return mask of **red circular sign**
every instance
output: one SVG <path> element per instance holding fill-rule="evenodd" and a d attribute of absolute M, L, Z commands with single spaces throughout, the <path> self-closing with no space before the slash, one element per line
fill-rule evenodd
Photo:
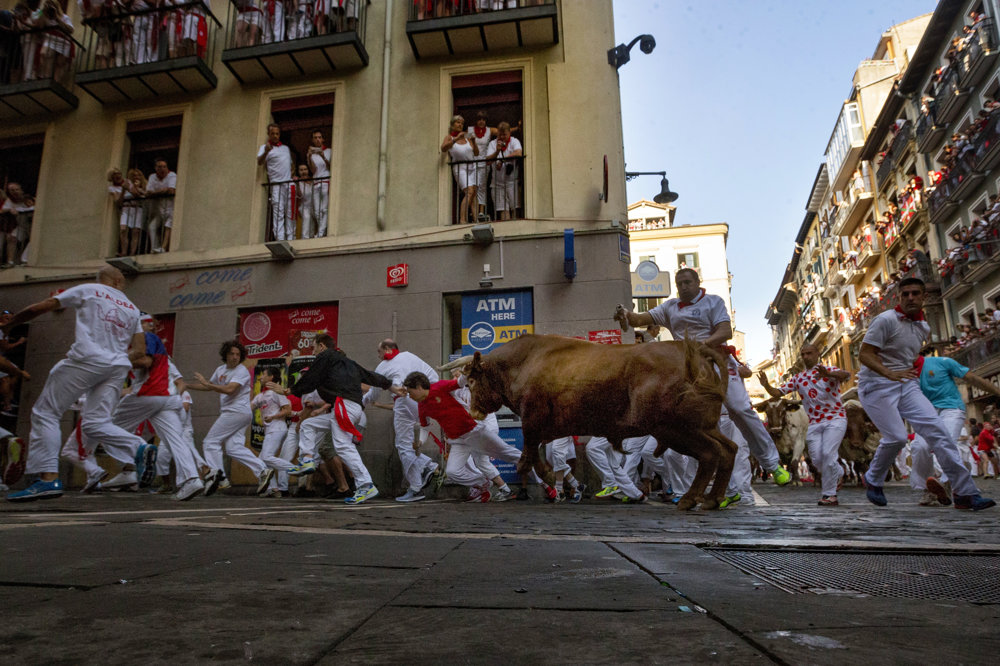
<path fill-rule="evenodd" d="M 243 324 L 243 334 L 247 340 L 254 342 L 258 342 L 266 337 L 270 331 L 271 327 L 271 323 L 269 317 L 263 312 L 253 313 L 246 317 Z"/>

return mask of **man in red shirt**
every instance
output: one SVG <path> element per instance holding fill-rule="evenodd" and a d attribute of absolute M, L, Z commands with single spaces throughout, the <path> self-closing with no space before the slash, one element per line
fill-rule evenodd
<path fill-rule="evenodd" d="M 978 438 L 978 444 L 977 449 L 980 456 L 979 464 L 980 466 L 980 471 L 984 478 L 994 478 L 990 473 L 990 463 L 992 463 L 995 471 L 1000 472 L 1000 464 L 998 460 L 995 445 L 995 438 L 992 425 L 989 421 L 984 421 L 983 426 Z"/>
<path fill-rule="evenodd" d="M 498 435 L 487 428 L 484 422 L 476 421 L 450 392 L 464 387 L 464 376 L 459 380 L 443 380 L 431 384 L 427 376 L 420 372 L 412 372 L 405 378 L 403 385 L 411 399 L 418 403 L 418 414 L 421 427 L 420 445 L 426 441 L 429 433 L 428 418 L 433 418 L 439 423 L 451 446 L 445 473 L 449 479 L 471 488 L 477 486 L 480 476 L 472 471 L 468 463 L 470 456 L 489 456 L 509 462 L 518 462 L 522 454 L 519 450 L 503 441 Z M 509 487 L 498 474 L 492 481 L 498 489 L 494 497 L 495 501 L 505 501 L 513 497 Z"/>

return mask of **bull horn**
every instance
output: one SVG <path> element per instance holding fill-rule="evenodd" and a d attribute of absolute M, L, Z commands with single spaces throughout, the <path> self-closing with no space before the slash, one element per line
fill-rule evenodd
<path fill-rule="evenodd" d="M 448 372 L 457 367 L 461 367 L 471 362 L 473 359 L 473 355 L 466 355 L 438 367 L 436 369 L 439 374 Z"/>

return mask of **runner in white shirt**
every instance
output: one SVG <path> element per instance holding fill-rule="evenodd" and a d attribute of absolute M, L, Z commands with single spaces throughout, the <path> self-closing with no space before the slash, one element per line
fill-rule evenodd
<path fill-rule="evenodd" d="M 223 467 L 223 447 L 230 458 L 238 461 L 250 469 L 258 480 L 257 495 L 263 495 L 274 474 L 274 470 L 267 467 L 246 445 L 246 430 L 251 425 L 252 413 L 250 404 L 251 378 L 249 371 L 243 363 L 246 357 L 245 347 L 235 340 L 223 342 L 219 353 L 225 364 L 218 367 L 209 380 L 199 373 L 194 374 L 195 382 L 188 384 L 189 389 L 220 393 L 220 414 L 203 441 L 204 456 L 211 470 L 205 477 L 205 496 L 213 494 L 225 478 Z"/>
<path fill-rule="evenodd" d="M 290 202 L 292 171 L 292 158 L 289 148 L 280 141 L 281 129 L 276 123 L 268 124 L 268 141 L 260 147 L 257 156 L 257 165 L 265 165 L 269 186 L 270 221 L 272 240 L 292 240 L 294 236 L 294 224 L 290 217 Z"/>
<path fill-rule="evenodd" d="M 317 226 L 316 237 L 323 237 L 327 236 L 329 203 L 330 167 L 332 152 L 330 148 L 326 146 L 323 132 L 318 129 L 312 132 L 312 144 L 308 150 L 308 166 L 313 180 L 312 213 L 312 217 Z"/>
<path fill-rule="evenodd" d="M 25 472 L 39 475 L 40 479 L 24 490 L 7 496 L 9 501 L 25 501 L 62 496 L 63 488 L 58 478 L 60 449 L 62 441 L 59 423 L 62 416 L 81 395 L 87 396 L 82 412 L 82 430 L 85 435 L 101 443 L 108 450 L 119 449 L 118 459 L 134 459 L 139 477 L 155 464 L 156 449 L 146 445 L 142 439 L 113 424 L 111 417 L 133 360 L 145 354 L 144 335 L 139 321 L 140 311 L 121 291 L 126 279 L 116 267 L 104 266 L 97 275 L 97 282 L 78 285 L 22 310 L 2 327 L 5 332 L 44 313 L 68 307 L 76 310 L 75 340 L 66 357 L 53 367 L 32 410 L 28 458 Z"/>
<path fill-rule="evenodd" d="M 418 412 L 417 403 L 407 396 L 394 398 L 393 407 L 393 420 L 395 435 L 395 446 L 403 467 L 403 473 L 408 485 L 408 490 L 396 501 L 407 502 L 416 501 L 423 498 L 419 491 L 429 482 L 439 465 L 415 448 L 415 431 L 418 421 Z M 426 375 L 431 383 L 439 380 L 438 374 L 432 367 L 411 352 L 401 352 L 396 342 L 391 339 L 384 339 L 378 346 L 378 354 L 381 361 L 374 371 L 390 379 L 394 385 L 402 385 L 403 380 L 412 372 L 420 372 Z M 374 403 L 380 392 L 380 388 L 372 387 L 363 397 L 362 406 L 366 408 Z"/>
<path fill-rule="evenodd" d="M 749 451 L 735 439 L 738 446 L 736 463 L 726 498 L 720 506 L 725 507 L 740 500 L 739 494 L 733 491 L 738 488 L 748 488 L 750 484 L 750 469 L 748 456 L 750 451 L 764 469 L 772 473 L 777 485 L 785 485 L 791 480 L 790 474 L 780 466 L 779 455 L 772 439 L 751 405 L 740 374 L 740 364 L 724 345 L 732 336 L 731 321 L 723 300 L 716 295 L 708 294 L 700 286 L 700 277 L 694 269 L 684 267 L 678 270 L 675 275 L 678 297 L 669 299 L 646 313 L 623 312 L 628 324 L 634 327 L 665 326 L 675 340 L 690 339 L 714 348 L 725 349 L 728 354 L 729 385 L 719 425 L 720 432 L 733 440 L 733 429 L 739 430 L 749 447 Z"/>
<path fill-rule="evenodd" d="M 817 503 L 821 506 L 838 506 L 837 491 L 843 471 L 839 463 L 839 448 L 846 432 L 847 424 L 846 414 L 840 394 L 840 383 L 850 378 L 850 373 L 833 366 L 825 366 L 819 363 L 819 350 L 814 344 L 807 343 L 801 346 L 800 352 L 805 369 L 777 388 L 771 387 L 764 372 L 759 373 L 760 384 L 773 397 L 779 398 L 794 391 L 799 393 L 809 418 L 809 423 L 806 440 L 810 458 L 822 476 L 822 497 Z"/>
<path fill-rule="evenodd" d="M 900 303 L 894 310 L 887 310 L 874 318 L 864 337 L 859 358 L 863 366 L 858 375 L 858 393 L 862 406 L 881 434 L 880 442 L 865 478 L 867 486 L 866 497 L 874 504 L 884 507 L 887 503 L 883 487 L 893 461 L 907 442 L 906 420 L 917 434 L 925 440 L 952 484 L 953 500 L 956 509 L 982 510 L 995 506 L 995 501 L 981 496 L 969 472 L 962 463 L 957 447 L 930 401 L 921 391 L 918 372 L 914 364 L 924 343 L 930 336 L 930 328 L 925 319 L 922 308 L 925 296 L 924 282 L 917 278 L 905 278 L 897 287 Z"/>
<path fill-rule="evenodd" d="M 287 489 L 287 472 L 295 466 L 290 461 L 278 456 L 288 431 L 286 419 L 291 416 L 292 408 L 288 398 L 266 388 L 251 400 L 251 408 L 260 411 L 265 425 L 265 435 L 260 454 L 260 458 L 268 467 L 285 476 L 285 486 Z M 281 378 L 268 367 L 259 369 L 260 385 L 265 388 L 268 382 L 280 382 Z M 272 478 L 268 492 L 275 490 L 280 498 L 280 485 Z"/>

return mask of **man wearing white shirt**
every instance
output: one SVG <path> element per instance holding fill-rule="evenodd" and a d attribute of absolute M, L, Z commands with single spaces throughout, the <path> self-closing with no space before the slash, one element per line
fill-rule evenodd
<path fill-rule="evenodd" d="M 437 464 L 415 446 L 415 430 L 418 420 L 418 407 L 416 402 L 407 396 L 395 397 L 393 404 L 393 420 L 395 435 L 395 446 L 401 460 L 404 476 L 408 484 L 408 490 L 396 500 L 406 502 L 417 501 L 424 498 L 419 492 L 429 481 L 438 468 Z M 400 351 L 396 342 L 391 339 L 385 339 L 379 344 L 378 354 L 381 361 L 375 369 L 376 373 L 389 378 L 393 385 L 402 385 L 403 381 L 412 372 L 420 372 L 426 375 L 432 383 L 438 381 L 439 377 L 436 371 L 413 353 Z M 374 403 L 380 392 L 379 388 L 373 387 L 363 396 L 362 405 L 367 407 Z"/>
<path fill-rule="evenodd" d="M 100 442 L 107 449 L 119 449 L 135 460 L 138 476 L 145 476 L 146 468 L 155 465 L 156 448 L 147 445 L 141 438 L 113 424 L 111 414 L 119 399 L 120 392 L 133 361 L 145 355 L 145 341 L 140 322 L 140 311 L 121 290 L 126 282 L 122 273 L 112 266 L 104 266 L 97 275 L 97 282 L 78 285 L 24 309 L 3 326 L 5 332 L 44 313 L 68 307 L 75 310 L 75 340 L 66 357 L 53 367 L 32 410 L 28 458 L 25 472 L 39 475 L 39 479 L 26 489 L 6 496 L 9 501 L 28 501 L 62 496 L 63 490 L 58 475 L 62 438 L 59 425 L 60 418 L 81 395 L 86 396 L 82 412 L 82 431 L 88 437 Z"/>
<path fill-rule="evenodd" d="M 277 124 L 272 123 L 267 126 L 268 141 L 260 147 L 257 156 L 257 164 L 265 166 L 268 182 L 271 235 L 273 240 L 292 240 L 294 235 L 294 222 L 289 217 L 292 170 L 292 157 L 288 146 L 283 144 L 280 139 L 281 130 Z"/>
<path fill-rule="evenodd" d="M 519 175 L 519 165 L 523 152 L 521 142 L 516 138 L 511 136 L 511 129 L 509 123 L 501 122 L 498 126 L 498 137 L 489 143 L 485 160 L 491 164 L 493 168 L 492 189 L 494 205 L 500 220 L 510 219 L 519 205 L 517 187 Z"/>
<path fill-rule="evenodd" d="M 165 159 L 159 157 L 154 160 L 155 170 L 148 179 L 146 189 L 146 195 L 151 199 L 148 214 L 148 233 L 153 253 L 161 253 L 169 249 L 174 209 L 174 200 L 177 178 L 176 173 L 170 171 Z M 163 228 L 163 238 L 161 244 L 160 235 L 160 228 L 161 224 Z"/>
<path fill-rule="evenodd" d="M 330 165 L 332 153 L 331 149 L 326 146 L 322 130 L 317 129 L 312 132 L 312 144 L 308 150 L 308 166 L 313 182 L 311 206 L 312 204 L 312 218 L 317 225 L 317 232 L 316 237 L 323 237 L 327 235 L 329 201 L 329 187 Z"/>
<path fill-rule="evenodd" d="M 220 414 L 203 441 L 204 456 L 211 471 L 206 475 L 204 492 L 206 496 L 212 495 L 225 479 L 223 468 L 223 447 L 230 458 L 238 461 L 251 470 L 258 479 L 258 495 L 263 494 L 274 474 L 245 444 L 246 432 L 252 421 L 252 413 L 250 399 L 252 381 L 249 371 L 243 363 L 246 357 L 245 347 L 236 340 L 223 342 L 219 353 L 224 363 L 218 367 L 209 380 L 199 373 L 194 373 L 195 382 L 187 385 L 189 389 L 220 393 Z"/>

